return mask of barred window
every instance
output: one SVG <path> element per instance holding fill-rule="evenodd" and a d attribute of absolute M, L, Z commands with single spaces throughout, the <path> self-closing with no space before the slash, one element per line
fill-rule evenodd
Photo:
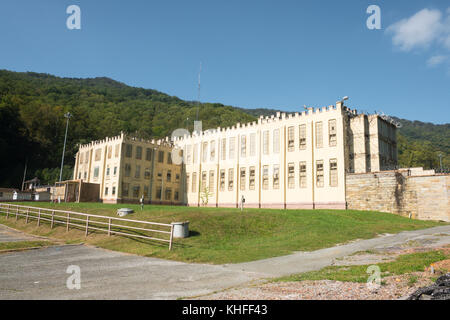
<path fill-rule="evenodd" d="M 288 188 L 291 189 L 295 188 L 295 167 L 294 163 L 289 163 L 288 166 Z"/>
<path fill-rule="evenodd" d="M 319 187 L 323 187 L 324 183 L 324 175 L 323 160 L 317 160 L 316 163 L 316 186 Z"/>
<path fill-rule="evenodd" d="M 253 166 L 249 168 L 249 188 L 250 190 L 254 190 L 255 188 L 255 167 Z"/>
<path fill-rule="evenodd" d="M 166 180 L 167 182 L 171 182 L 171 176 L 172 178 L 171 171 L 172 170 L 168 170 L 166 174 Z"/>
<path fill-rule="evenodd" d="M 104 194 L 105 196 L 108 195 L 108 187 L 105 187 L 105 191 Z"/>
<path fill-rule="evenodd" d="M 263 153 L 264 155 L 268 155 L 269 153 L 269 130 L 267 130 L 263 132 Z"/>
<path fill-rule="evenodd" d="M 140 165 L 136 165 L 135 174 L 135 178 L 139 179 L 140 177 L 140 167 L 141 169 Z"/>
<path fill-rule="evenodd" d="M 299 148 L 302 150 L 306 149 L 306 124 L 303 124 L 299 126 Z"/>
<path fill-rule="evenodd" d="M 214 176 L 214 172 L 215 171 L 211 170 L 209 172 L 209 191 L 210 193 L 214 193 L 214 178 L 215 174 Z"/>
<path fill-rule="evenodd" d="M 221 139 L 221 160 L 226 160 L 226 138 L 222 138 L 224 139 Z"/>
<path fill-rule="evenodd" d="M 231 167 L 228 171 L 228 190 L 231 191 L 233 190 L 234 180 L 234 169 L 232 168 Z"/>
<path fill-rule="evenodd" d="M 322 148 L 323 144 L 323 127 L 322 122 L 316 122 L 316 148 Z"/>
<path fill-rule="evenodd" d="M 94 167 L 94 179 L 97 179 L 99 176 L 99 167 L 97 166 L 98 167 Z"/>
<path fill-rule="evenodd" d="M 289 127 L 288 128 L 288 151 L 290 152 L 294 151 L 295 147 L 295 143 L 294 128 L 293 126 Z"/>
<path fill-rule="evenodd" d="M 125 156 L 129 158 L 133 157 L 132 156 L 132 145 L 128 144 L 126 144 L 126 154 Z"/>
<path fill-rule="evenodd" d="M 240 168 L 240 190 L 245 190 L 246 178 L 246 168 Z"/>
<path fill-rule="evenodd" d="M 338 180 L 337 163 L 337 159 L 330 159 L 330 185 L 331 187 L 335 187 L 338 186 Z"/>
<path fill-rule="evenodd" d="M 144 179 L 145 179 L 149 180 L 151 177 L 151 175 L 150 168 L 145 168 L 144 173 Z"/>
<path fill-rule="evenodd" d="M 198 189 L 197 191 L 197 174 L 198 173 L 194 172 L 192 174 L 192 191 L 193 193 L 197 193 Z"/>
<path fill-rule="evenodd" d="M 172 164 L 172 153 L 170 150 L 167 154 L 167 164 Z"/>
<path fill-rule="evenodd" d="M 336 129 L 336 119 L 331 119 L 333 120 L 329 120 L 328 124 L 329 136 L 329 146 L 336 146 L 337 142 Z"/>
<path fill-rule="evenodd" d="M 215 159 L 215 141 L 211 141 L 210 144 L 210 161 L 214 161 Z"/>
<path fill-rule="evenodd" d="M 140 190 L 140 186 L 133 186 L 133 196 L 134 198 L 138 198 L 139 196 Z"/>
<path fill-rule="evenodd" d="M 262 187 L 265 190 L 267 190 L 269 185 L 269 166 L 265 165 L 266 166 L 263 166 Z"/>
<path fill-rule="evenodd" d="M 241 138 L 241 152 L 240 156 L 242 157 L 246 157 L 247 146 L 246 145 L 247 140 L 246 139 L 246 135 L 242 135 Z"/>
<path fill-rule="evenodd" d="M 219 185 L 220 191 L 224 191 L 225 189 L 225 171 L 226 170 L 222 169 L 220 171 L 220 183 Z"/>
<path fill-rule="evenodd" d="M 279 165 L 274 165 L 273 168 L 273 189 L 279 189 Z"/>
<path fill-rule="evenodd" d="M 109 164 L 106 169 L 106 175 L 108 179 L 110 175 L 110 169 Z"/>
<path fill-rule="evenodd" d="M 129 183 L 122 183 L 122 197 L 128 197 L 129 195 Z"/>
<path fill-rule="evenodd" d="M 299 165 L 299 176 L 300 176 L 299 180 L 299 184 L 300 188 L 306 188 L 307 186 L 307 177 L 306 166 L 306 162 L 300 162 Z"/>
<path fill-rule="evenodd" d="M 131 175 L 131 165 L 129 164 L 125 164 L 125 171 L 124 169 L 125 173 L 125 177 L 130 177 Z"/>
<path fill-rule="evenodd" d="M 280 151 L 280 136 L 279 129 L 275 129 L 273 132 L 273 153 L 278 154 Z"/>
<path fill-rule="evenodd" d="M 150 148 L 146 148 L 146 159 L 147 161 L 151 161 L 152 157 L 152 149 Z"/>
<path fill-rule="evenodd" d="M 162 186 L 157 186 L 156 191 L 156 197 L 157 199 L 162 200 Z"/>
<path fill-rule="evenodd" d="M 235 151 L 235 137 L 231 137 L 229 141 L 229 159 L 234 159 Z"/>
<path fill-rule="evenodd" d="M 251 133 L 250 136 L 250 156 L 252 157 L 256 155 L 256 135 L 255 133 Z"/>
<path fill-rule="evenodd" d="M 158 154 L 158 161 L 159 163 L 163 163 L 164 161 L 164 151 L 159 151 Z"/>
<path fill-rule="evenodd" d="M 208 148 L 208 142 L 203 142 L 202 147 L 202 162 L 206 162 L 207 161 L 207 157 L 208 153 L 207 154 Z"/>
<path fill-rule="evenodd" d="M 204 192 L 206 190 L 207 186 L 207 172 L 205 171 L 202 172 L 201 180 L 201 184 L 200 188 L 201 192 Z"/>
<path fill-rule="evenodd" d="M 140 159 L 138 160 L 142 159 L 142 148 L 141 146 L 137 146 L 136 149 L 136 159 Z"/>
<path fill-rule="evenodd" d="M 180 192 L 176 191 L 174 193 L 174 201 L 178 201 L 179 199 L 179 193 Z"/>
<path fill-rule="evenodd" d="M 112 195 L 115 195 L 116 193 L 116 186 L 113 186 L 112 189 Z"/>
<path fill-rule="evenodd" d="M 172 192 L 171 188 L 166 188 L 165 191 L 165 199 L 166 201 L 170 201 L 172 198 Z"/>

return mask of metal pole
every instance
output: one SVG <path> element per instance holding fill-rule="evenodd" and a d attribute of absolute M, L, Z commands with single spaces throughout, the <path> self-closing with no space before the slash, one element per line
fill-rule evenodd
<path fill-rule="evenodd" d="M 68 112 L 63 116 L 67 118 L 66 127 L 64 142 L 63 152 L 62 157 L 60 173 L 59 182 L 63 181 L 62 180 L 62 176 L 64 160 L 65 149 L 66 147 L 66 142 L 68 130 L 69 120 L 72 115 Z"/>

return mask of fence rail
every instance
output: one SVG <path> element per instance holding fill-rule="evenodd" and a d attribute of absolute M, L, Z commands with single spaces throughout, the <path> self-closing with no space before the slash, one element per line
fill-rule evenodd
<path fill-rule="evenodd" d="M 169 243 L 169 250 L 172 250 L 173 238 L 173 225 L 169 224 L 112 217 L 108 216 L 95 215 L 77 212 L 43 208 L 32 206 L 28 206 L 0 203 L 0 214 L 6 214 L 7 219 L 13 216 L 17 222 L 19 216 L 25 217 L 27 224 L 31 218 L 36 220 L 39 227 L 42 221 L 48 221 L 52 229 L 56 224 L 66 225 L 66 231 L 69 231 L 70 226 L 84 230 L 86 238 L 90 230 L 94 230 L 107 233 L 109 235 L 114 234 L 118 235 L 164 242 Z"/>

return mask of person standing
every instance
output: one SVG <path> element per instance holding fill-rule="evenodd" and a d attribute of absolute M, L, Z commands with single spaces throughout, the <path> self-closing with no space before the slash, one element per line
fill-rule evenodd
<path fill-rule="evenodd" d="M 140 199 L 140 202 L 141 210 L 143 210 L 144 204 L 144 195 L 142 195 Z"/>

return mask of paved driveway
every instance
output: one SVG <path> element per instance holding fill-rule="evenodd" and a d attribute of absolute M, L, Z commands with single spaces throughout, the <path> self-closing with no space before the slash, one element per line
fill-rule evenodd
<path fill-rule="evenodd" d="M 244 284 L 259 279 L 311 270 L 316 270 L 332 263 L 333 259 L 360 251 L 379 247 L 397 245 L 413 240 L 421 240 L 439 244 L 450 243 L 450 225 L 434 228 L 383 236 L 373 239 L 356 241 L 349 244 L 307 253 L 295 253 L 291 255 L 241 264 L 219 265 L 191 264 L 125 254 L 82 245 L 74 245 L 56 246 L 40 249 L 0 254 L 0 299 L 174 299 L 182 297 L 193 297 Z M 81 289 L 67 289 L 66 282 L 70 275 L 66 271 L 69 265 L 78 265 L 81 271 Z M 5 232 L 14 237 L 6 227 L 0 225 L 0 239 L 6 238 Z M 17 238 L 27 237 L 20 233 L 16 233 Z"/>

